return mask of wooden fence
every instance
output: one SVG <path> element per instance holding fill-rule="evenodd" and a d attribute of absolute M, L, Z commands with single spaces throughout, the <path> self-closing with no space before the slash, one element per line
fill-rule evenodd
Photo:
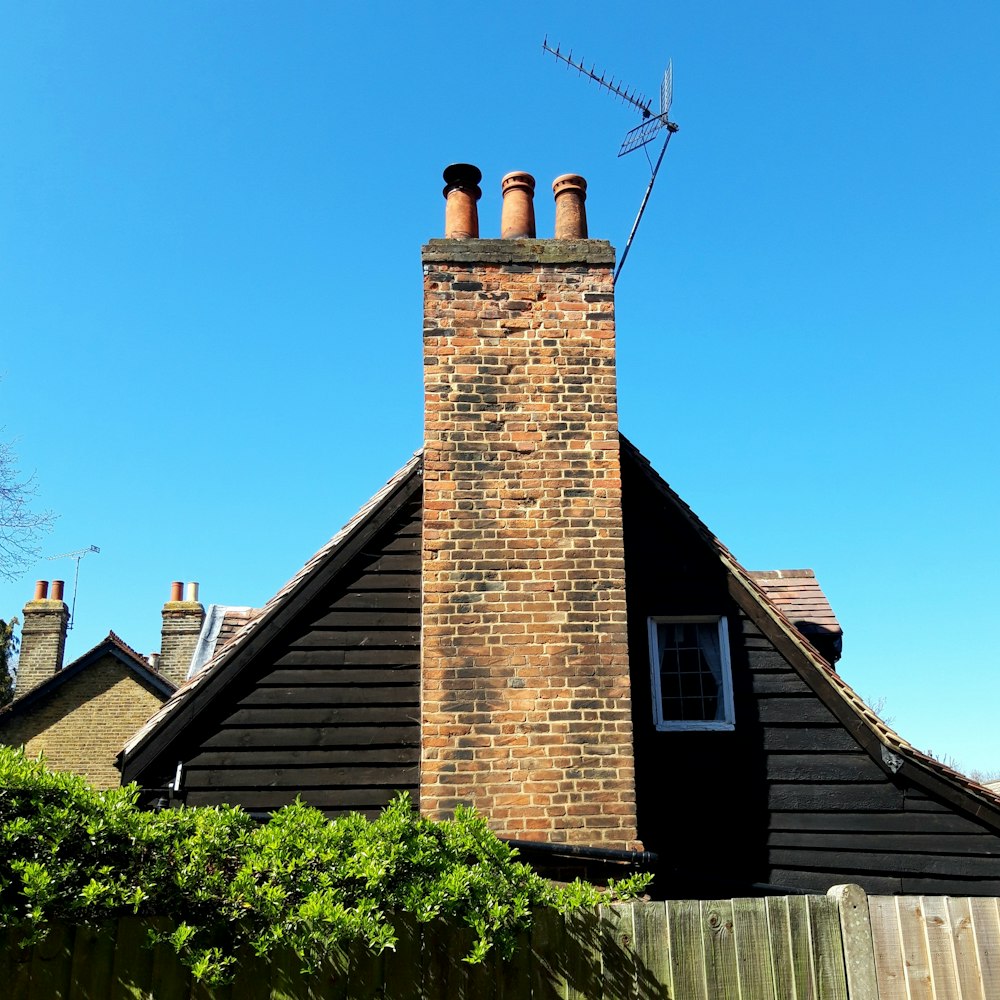
<path fill-rule="evenodd" d="M 0 1000 L 181 1000 L 459 1000 L 718 1000 L 945 1000 L 993 1000 L 1000 997 L 1000 912 L 997 900 L 930 897 L 868 897 L 857 887 L 839 887 L 828 895 L 626 904 L 561 917 L 548 911 L 537 916 L 531 933 L 508 963 L 494 957 L 476 967 L 460 961 L 472 941 L 468 931 L 439 924 L 401 923 L 396 951 L 373 957 L 356 948 L 333 955 L 319 973 L 304 978 L 293 955 L 241 961 L 234 984 L 210 990 L 194 982 L 167 946 L 144 948 L 149 923 L 131 917 L 105 929 L 54 927 L 45 943 L 24 952 L 0 936 Z"/>

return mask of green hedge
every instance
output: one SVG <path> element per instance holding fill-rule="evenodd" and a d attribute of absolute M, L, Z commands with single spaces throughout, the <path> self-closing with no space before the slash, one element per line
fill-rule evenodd
<path fill-rule="evenodd" d="M 471 927 L 476 940 L 466 960 L 478 963 L 493 946 L 507 956 L 538 906 L 565 910 L 609 901 L 608 893 L 580 881 L 561 886 L 550 884 L 517 859 L 517 852 L 498 839 L 474 810 L 459 808 L 453 820 L 436 823 L 420 818 L 406 796 L 400 796 L 373 822 L 357 814 L 331 822 L 316 810 L 298 802 L 276 812 L 266 824 L 259 824 L 238 808 L 181 808 L 154 813 L 138 809 L 136 786 L 97 792 L 75 775 L 52 772 L 19 750 L 0 746 L 0 922 L 14 929 L 25 944 L 41 939 L 50 921 L 92 925 L 128 913 L 168 917 L 177 928 L 166 937 L 198 978 L 219 983 L 230 977 L 237 952 L 248 946 L 261 956 L 278 947 L 291 947 L 309 971 L 336 945 L 351 940 L 362 941 L 376 954 L 397 941 L 388 913 L 410 913 L 420 922 L 444 916 Z M 648 876 L 637 876 L 609 886 L 613 899 L 632 898 L 649 884 Z"/>

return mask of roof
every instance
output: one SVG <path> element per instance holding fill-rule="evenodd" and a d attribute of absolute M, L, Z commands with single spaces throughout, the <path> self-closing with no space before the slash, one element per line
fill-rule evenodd
<path fill-rule="evenodd" d="M 654 488 L 672 505 L 716 554 L 728 575 L 732 598 L 877 763 L 895 774 L 902 766 L 913 783 L 1000 829 L 1000 795 L 919 751 L 883 722 L 823 657 L 796 626 L 808 610 L 818 624 L 836 620 L 824 596 L 821 607 L 814 594 L 821 593 L 811 570 L 749 572 L 659 475 L 639 450 L 620 434 L 622 461 L 633 461 Z M 118 760 L 129 781 L 199 710 L 199 702 L 209 703 L 213 692 L 221 691 L 229 677 L 264 644 L 269 625 L 282 626 L 354 554 L 365 540 L 421 486 L 422 451 L 418 451 L 295 576 L 243 625 L 229 642 L 220 647 L 202 671 L 188 680 L 125 746 Z M 781 580 L 793 581 L 793 585 L 778 584 Z"/>
<path fill-rule="evenodd" d="M 198 709 L 197 702 L 219 687 L 266 641 L 269 625 L 280 626 L 319 591 L 329 577 L 352 556 L 382 522 L 420 487 L 422 470 L 422 451 L 418 451 L 302 568 L 260 610 L 245 609 L 248 619 L 240 625 L 236 614 L 231 618 L 232 638 L 216 647 L 216 652 L 203 668 L 179 687 L 173 697 L 125 744 L 118 760 L 124 771 L 129 759 L 145 754 L 159 737 L 181 729 Z"/>
<path fill-rule="evenodd" d="M 907 766 L 907 774 L 914 783 L 1000 828 L 1000 794 L 945 765 L 915 748 L 878 717 L 864 701 L 809 642 L 757 579 L 739 563 L 728 549 L 659 475 L 641 452 L 621 434 L 622 456 L 629 456 L 638 463 L 649 481 L 679 512 L 714 550 L 729 573 L 731 595 L 744 612 L 771 641 L 817 695 L 876 761 L 893 773 Z"/>
<path fill-rule="evenodd" d="M 168 699 L 175 690 L 175 686 L 151 667 L 145 657 L 132 648 L 112 631 L 106 638 L 68 665 L 32 688 L 16 697 L 0 711 L 0 721 L 13 716 L 49 695 L 94 663 L 108 655 L 113 657 L 134 674 L 137 680 L 152 688 Z"/>
<path fill-rule="evenodd" d="M 783 614 L 802 632 L 819 631 L 841 633 L 842 629 L 827 598 L 821 589 L 812 569 L 747 571 L 749 575 Z"/>

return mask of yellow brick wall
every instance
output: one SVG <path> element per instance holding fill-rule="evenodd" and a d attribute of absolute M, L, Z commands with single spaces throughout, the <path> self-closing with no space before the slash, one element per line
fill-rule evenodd
<path fill-rule="evenodd" d="M 50 696 L 28 707 L 24 712 L 8 720 L 0 720 L 0 743 L 16 746 L 25 745 L 28 755 L 33 756 L 43 753 L 49 768 L 77 772 L 98 788 L 118 787 L 121 777 L 113 762 L 122 745 L 163 703 L 164 698 L 141 684 L 121 662 L 109 654 L 87 667 L 60 687 Z"/>

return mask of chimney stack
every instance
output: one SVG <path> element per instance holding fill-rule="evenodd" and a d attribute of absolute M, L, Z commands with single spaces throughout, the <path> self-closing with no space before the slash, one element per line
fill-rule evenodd
<path fill-rule="evenodd" d="M 19 696 L 58 673 L 62 669 L 69 618 L 69 611 L 63 600 L 64 582 L 52 581 L 52 594 L 49 598 L 49 581 L 37 581 L 34 598 L 24 606 L 20 653 L 17 672 L 15 693 Z"/>
<path fill-rule="evenodd" d="M 433 239 L 423 248 L 424 294 L 425 433 L 422 574 L 423 579 L 421 813 L 443 819 L 461 802 L 477 806 L 501 836 L 621 848 L 637 847 L 616 390 L 612 246 L 584 238 L 583 179 L 571 174 L 557 180 L 559 240 L 533 240 L 532 178 L 520 172 L 504 177 L 503 239 Z"/>
<path fill-rule="evenodd" d="M 186 679 L 204 619 L 204 609 L 198 598 L 198 583 L 187 584 L 187 594 L 182 582 L 174 581 L 171 585 L 169 601 L 163 605 L 162 620 L 161 648 L 158 667 L 159 673 L 178 687 Z"/>

